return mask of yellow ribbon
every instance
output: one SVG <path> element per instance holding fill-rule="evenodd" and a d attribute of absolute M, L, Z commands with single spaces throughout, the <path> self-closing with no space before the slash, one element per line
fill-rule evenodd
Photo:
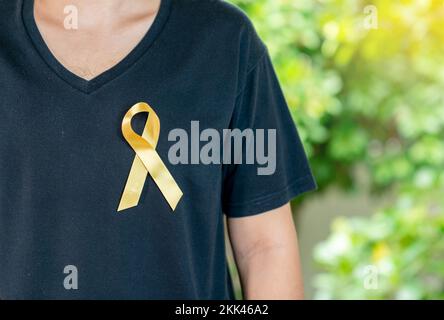
<path fill-rule="evenodd" d="M 138 205 L 145 181 L 149 172 L 158 187 L 172 209 L 174 211 L 183 194 L 181 190 L 163 162 L 156 150 L 155 150 L 158 142 L 160 130 L 160 122 L 159 118 L 153 109 L 146 103 L 141 103 L 136 104 L 128 110 L 122 122 L 122 131 L 123 135 L 136 154 L 117 211 L 121 211 Z M 131 128 L 131 121 L 134 116 L 147 111 L 148 117 L 141 137 Z"/>

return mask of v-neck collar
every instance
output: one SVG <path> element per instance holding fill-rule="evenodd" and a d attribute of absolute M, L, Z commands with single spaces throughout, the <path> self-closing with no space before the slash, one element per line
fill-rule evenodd
<path fill-rule="evenodd" d="M 42 58 L 55 73 L 66 82 L 73 87 L 87 94 L 91 93 L 125 72 L 148 50 L 162 30 L 168 19 L 171 7 L 172 0 L 161 0 L 160 7 L 153 23 L 143 38 L 131 51 L 128 55 L 115 65 L 97 76 L 91 80 L 87 80 L 78 76 L 69 70 L 60 62 L 54 56 L 45 42 L 37 26 L 34 15 L 34 0 L 22 0 L 22 12 L 23 22 L 32 42 Z"/>

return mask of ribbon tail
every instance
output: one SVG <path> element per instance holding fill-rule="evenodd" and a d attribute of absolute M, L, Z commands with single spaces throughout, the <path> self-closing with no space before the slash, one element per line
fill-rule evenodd
<path fill-rule="evenodd" d="M 122 196 L 117 211 L 122 211 L 138 205 L 145 181 L 147 177 L 148 172 L 140 158 L 136 155 L 133 162 Z"/>
<path fill-rule="evenodd" d="M 173 211 L 175 210 L 179 202 L 183 195 L 181 190 L 170 173 L 166 170 L 161 178 L 157 179 L 152 178 L 156 183 Z"/>
<path fill-rule="evenodd" d="M 176 209 L 177 205 L 181 198 L 182 198 L 183 194 L 180 188 L 156 151 L 150 149 L 149 156 L 140 156 L 143 163 L 161 192 L 173 211 Z"/>

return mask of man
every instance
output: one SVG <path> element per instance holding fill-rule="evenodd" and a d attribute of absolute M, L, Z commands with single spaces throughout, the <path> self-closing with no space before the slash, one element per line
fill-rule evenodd
<path fill-rule="evenodd" d="M 292 198 L 316 187 L 306 157 L 273 70 L 266 48 L 243 13 L 232 5 L 214 0 L 0 0 L 0 135 L 0 297 L 6 299 L 104 299 L 231 299 L 233 295 L 224 244 L 224 215 L 246 299 L 299 299 L 303 297 L 296 234 L 289 204 Z M 190 133 L 190 124 L 197 121 L 201 130 L 265 130 L 265 147 L 275 159 L 272 172 L 260 174 L 261 162 L 247 163 L 231 158 L 208 163 L 180 161 L 172 164 L 170 147 L 181 141 L 172 132 Z M 195 142 L 191 141 L 190 158 L 198 156 Z M 180 147 L 180 158 L 189 150 Z"/>

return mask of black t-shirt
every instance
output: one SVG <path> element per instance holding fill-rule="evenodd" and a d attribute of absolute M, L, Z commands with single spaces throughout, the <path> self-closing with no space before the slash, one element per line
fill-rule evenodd
<path fill-rule="evenodd" d="M 279 207 L 301 193 L 316 187 L 300 141 L 277 80 L 266 49 L 246 16 L 235 7 L 222 1 L 200 0 L 163 0 L 155 22 L 136 48 L 117 65 L 90 81 L 79 78 L 61 65 L 46 46 L 34 21 L 32 0 L 0 1 L 0 298 L 57 298 L 70 299 L 85 298 L 228 299 L 233 297 L 224 244 L 224 215 L 235 218 L 257 214 Z M 153 109 L 160 120 L 160 133 L 155 150 L 183 194 L 174 211 L 149 173 L 146 178 L 138 205 L 118 212 L 117 208 L 136 154 L 122 134 L 121 127 L 125 113 L 138 102 L 147 102 Z M 214 161 L 208 164 L 196 156 L 207 142 L 194 143 L 191 136 L 198 126 L 199 132 L 209 128 L 221 132 L 225 129 L 275 130 L 276 160 L 269 173 L 258 174 L 264 163 L 240 161 Z M 176 164 L 171 149 L 179 143 L 174 136 L 178 131 L 188 133 L 190 152 L 180 155 L 189 158 Z M 147 120 L 142 113 L 133 119 L 134 130 L 140 134 Z"/>

